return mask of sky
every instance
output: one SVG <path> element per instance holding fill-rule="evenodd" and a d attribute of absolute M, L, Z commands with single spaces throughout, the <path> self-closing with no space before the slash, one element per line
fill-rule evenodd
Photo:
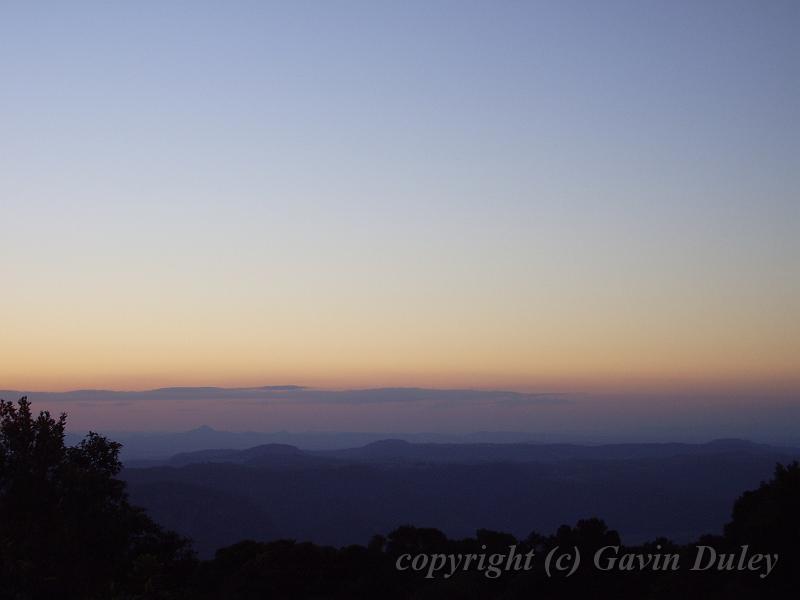
<path fill-rule="evenodd" d="M 800 15 L 798 2 L 154 2 L 1 2 L 0 7 L 0 389 L 62 391 L 76 389 L 142 390 L 164 386 L 246 386 L 290 384 L 336 389 L 400 386 L 517 390 L 526 392 L 657 394 L 652 415 L 669 407 L 669 393 L 736 397 L 751 409 L 768 396 L 797 407 L 800 390 Z"/>

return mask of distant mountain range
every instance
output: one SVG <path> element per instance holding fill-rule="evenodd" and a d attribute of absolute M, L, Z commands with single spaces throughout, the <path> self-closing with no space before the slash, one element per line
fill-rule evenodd
<path fill-rule="evenodd" d="M 450 453 L 483 455 L 504 460 L 548 460 L 551 453 L 575 457 L 603 454 L 611 458 L 623 456 L 633 450 L 652 454 L 699 452 L 703 444 L 659 443 L 630 443 L 610 444 L 552 443 L 565 437 L 557 434 L 504 431 L 495 432 L 489 431 L 455 434 L 426 432 L 418 433 L 344 432 L 233 432 L 216 430 L 206 425 L 186 432 L 110 432 L 109 437 L 123 444 L 121 455 L 126 464 L 141 465 L 143 460 L 163 461 L 177 455 L 213 449 L 242 450 L 269 444 L 288 445 L 307 451 L 342 451 L 329 457 L 354 458 L 363 453 L 383 453 L 393 443 L 398 447 L 392 450 L 409 457 L 416 453 L 433 460 L 446 460 Z M 731 439 L 711 442 L 713 448 L 747 443 L 755 448 L 783 448 L 787 446 L 767 445 Z M 69 443 L 77 443 L 83 435 L 74 432 L 67 435 Z M 510 448 L 515 445 L 523 446 L 518 448 Z"/>
<path fill-rule="evenodd" d="M 472 535 L 478 527 L 506 531 L 523 537 L 533 530 L 545 532 L 584 517 L 599 516 L 618 529 L 628 544 L 663 536 L 684 542 L 702 533 L 720 531 L 736 496 L 770 477 L 776 463 L 800 459 L 800 449 L 764 445 L 741 440 L 719 440 L 705 444 L 622 444 L 591 446 L 568 444 L 473 444 L 411 443 L 390 438 L 351 448 L 311 451 L 284 444 L 263 444 L 245 449 L 208 449 L 177 454 L 165 460 L 131 461 L 123 472 L 133 502 L 145 507 L 156 520 L 194 539 L 200 553 L 209 556 L 218 547 L 246 538 L 264 540 L 287 538 L 337 545 L 367 542 L 373 534 L 389 531 L 402 524 L 437 527 L 454 537 Z"/>
<path fill-rule="evenodd" d="M 531 462 L 550 463 L 571 460 L 623 460 L 715 455 L 730 453 L 752 455 L 800 455 L 800 450 L 789 447 L 778 447 L 736 439 L 722 439 L 703 444 L 670 443 L 586 445 L 568 444 L 506 443 L 412 443 L 402 439 L 383 439 L 358 447 L 327 450 L 304 450 L 288 444 L 272 443 L 262 444 L 242 450 L 232 449 L 209 449 L 178 453 L 167 459 L 131 460 L 126 463 L 130 467 L 175 466 L 208 463 L 225 463 L 275 467 L 307 465 L 334 465 L 348 462 L 386 464 L 398 463 L 473 464 L 500 462 L 520 463 Z"/>
<path fill-rule="evenodd" d="M 0 391 L 0 397 L 10 401 L 27 394 L 36 408 L 69 414 L 69 432 L 80 435 L 90 428 L 123 443 L 123 460 L 167 458 L 175 454 L 211 448 L 242 449 L 268 443 L 283 443 L 310 450 L 350 448 L 393 437 L 414 443 L 515 443 L 526 442 L 588 444 L 632 442 L 701 442 L 717 438 L 746 438 L 770 444 L 800 446 L 800 403 L 796 394 L 789 391 L 772 394 L 756 390 L 747 393 L 601 394 L 462 389 L 390 388 L 330 390 L 291 385 L 247 387 L 169 387 L 138 391 L 80 390 L 57 392 Z"/>
<path fill-rule="evenodd" d="M 337 432 L 233 432 L 216 430 L 206 425 L 184 432 L 111 432 L 106 435 L 123 444 L 122 453 L 123 460 L 134 464 L 144 459 L 166 459 L 180 453 L 203 451 L 211 448 L 244 449 L 267 444 L 284 444 L 307 450 L 344 450 L 388 439 L 397 439 L 412 443 L 464 444 L 485 443 L 501 444 L 538 442 L 554 437 L 523 432 L 476 432 L 461 434 L 423 433 Z M 76 443 L 81 439 L 82 434 L 68 433 L 68 442 Z"/>

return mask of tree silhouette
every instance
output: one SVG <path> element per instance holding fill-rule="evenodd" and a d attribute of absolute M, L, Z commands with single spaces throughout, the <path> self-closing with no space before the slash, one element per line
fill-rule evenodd
<path fill-rule="evenodd" d="M 734 504 L 732 521 L 725 526 L 725 536 L 735 543 L 745 543 L 761 550 L 785 553 L 796 553 L 798 541 L 800 541 L 800 463 L 795 462 L 788 465 L 776 465 L 773 479 L 768 482 L 763 482 L 758 489 L 744 492 Z"/>
<path fill-rule="evenodd" d="M 67 448 L 64 442 L 66 414 L 54 419 L 46 410 L 33 417 L 28 399 L 24 397 L 16 405 L 0 400 L 0 571 L 0 598 L 120 598 L 149 597 L 156 588 L 168 592 L 192 563 L 188 542 L 174 533 L 165 532 L 138 509 L 128 504 L 124 483 L 116 477 L 122 467 L 118 456 L 121 445 L 95 433 L 89 433 L 76 447 Z"/>

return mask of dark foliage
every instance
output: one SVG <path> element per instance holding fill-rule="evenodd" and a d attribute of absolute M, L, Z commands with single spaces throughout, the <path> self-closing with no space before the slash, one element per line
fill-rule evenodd
<path fill-rule="evenodd" d="M 213 560 L 201 562 L 190 585 L 192 596 L 199 599 L 314 598 L 387 598 L 391 599 L 464 598 L 655 598 L 796 598 L 799 532 L 797 528 L 798 487 L 800 464 L 777 465 L 774 478 L 754 491 L 745 493 L 736 503 L 724 536 L 704 536 L 695 544 L 679 545 L 662 538 L 637 546 L 623 547 L 616 531 L 609 529 L 600 518 L 580 520 L 574 527 L 563 525 L 550 537 L 533 532 L 521 541 L 506 533 L 478 529 L 475 537 L 457 540 L 449 539 L 438 529 L 403 526 L 385 536 L 375 536 L 367 546 L 329 547 L 284 540 L 266 543 L 247 541 L 219 550 Z M 402 554 L 473 554 L 507 553 L 513 545 L 517 554 L 535 553 L 531 571 L 506 571 L 496 579 L 474 570 L 457 572 L 451 579 L 439 575 L 427 579 L 425 571 L 397 571 L 395 564 Z M 780 559 L 772 574 L 763 579 L 754 571 L 691 571 L 699 544 L 711 546 L 721 553 L 739 553 L 745 544 L 751 552 L 779 553 Z M 591 561 L 595 551 L 606 546 L 620 546 L 620 553 L 669 553 L 679 556 L 680 570 L 599 571 Z M 584 560 L 571 578 L 556 575 L 550 578 L 544 570 L 544 557 L 554 548 L 578 547 Z"/>
<path fill-rule="evenodd" d="M 47 411 L 34 416 L 26 397 L 16 404 L 0 400 L 0 598 L 116 598 L 167 597 L 180 586 L 193 564 L 188 542 L 177 535 L 164 531 L 141 510 L 128 504 L 124 483 L 116 477 L 121 467 L 118 457 L 120 445 L 91 432 L 75 448 L 64 445 L 65 414 L 54 420 Z"/>

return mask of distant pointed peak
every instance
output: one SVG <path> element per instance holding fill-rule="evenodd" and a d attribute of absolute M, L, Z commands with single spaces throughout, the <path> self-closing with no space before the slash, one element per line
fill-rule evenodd
<path fill-rule="evenodd" d="M 204 424 L 196 428 L 189 431 L 188 433 L 211 433 L 216 432 L 216 430 L 209 426 Z"/>

